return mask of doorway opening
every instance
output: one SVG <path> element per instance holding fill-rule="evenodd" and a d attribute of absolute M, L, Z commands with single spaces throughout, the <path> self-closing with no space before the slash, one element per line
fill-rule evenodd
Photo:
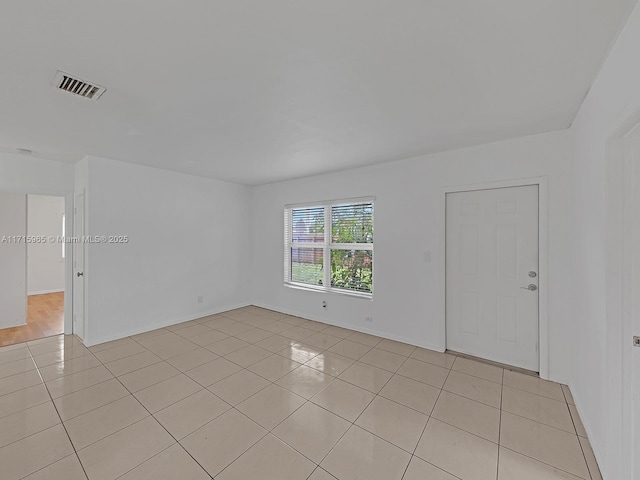
<path fill-rule="evenodd" d="M 0 193 L 0 258 L 5 266 L 0 273 L 0 297 L 4 308 L 0 315 L 0 347 L 62 334 L 64 330 L 66 267 L 67 254 L 65 241 L 66 227 L 65 197 L 29 194 Z"/>

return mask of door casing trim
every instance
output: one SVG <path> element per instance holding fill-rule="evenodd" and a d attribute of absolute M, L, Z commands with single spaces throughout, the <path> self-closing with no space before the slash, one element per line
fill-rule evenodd
<path fill-rule="evenodd" d="M 632 284 L 633 277 L 630 265 L 633 259 L 634 237 L 630 226 L 635 219 L 632 212 L 636 186 L 633 177 L 633 159 L 626 144 L 628 138 L 637 134 L 640 127 L 640 108 L 621 122 L 608 138 L 606 146 L 606 227 L 607 231 L 606 254 L 607 277 L 606 282 L 606 310 L 605 327 L 607 336 L 605 340 L 606 375 L 605 384 L 608 391 L 620 392 L 620 402 L 610 401 L 605 407 L 606 423 L 616 425 L 607 431 L 604 443 L 620 441 L 622 446 L 620 451 L 611 452 L 608 459 L 608 465 L 620 465 L 621 472 L 631 478 L 633 473 L 633 448 L 634 435 L 632 423 L 633 419 L 632 383 L 634 376 L 631 341 L 633 322 Z M 586 423 L 587 433 L 591 433 Z"/>
<path fill-rule="evenodd" d="M 549 380 L 549 340 L 548 309 L 548 248 L 547 244 L 548 234 L 548 178 L 544 176 L 518 179 L 511 179 L 462 185 L 441 187 L 440 192 L 439 223 L 441 235 L 440 240 L 440 247 L 441 255 L 439 261 L 440 306 L 439 311 L 440 323 L 440 336 L 439 340 L 443 350 L 446 349 L 446 208 L 446 194 L 453 193 L 475 191 L 504 188 L 537 185 L 539 190 L 538 230 L 539 272 L 538 276 L 539 306 L 538 314 L 539 318 L 538 344 L 539 348 L 539 375 L 541 379 Z"/>
<path fill-rule="evenodd" d="M 65 242 L 65 282 L 64 305 L 64 334 L 67 335 L 73 334 L 73 248 L 71 244 Z M 70 235 L 73 231 L 74 213 L 74 193 L 68 193 L 64 195 L 65 201 L 65 229 L 66 235 Z"/>
<path fill-rule="evenodd" d="M 88 338 L 87 304 L 88 300 L 88 291 L 86 278 L 87 266 L 87 254 L 86 250 L 87 246 L 83 243 L 84 250 L 83 259 L 84 286 L 83 293 L 83 336 L 82 341 Z M 86 222 L 87 217 L 86 210 L 87 201 L 86 200 L 86 192 L 85 188 L 73 193 L 72 211 L 73 223 L 72 228 L 73 236 L 77 238 L 76 225 L 76 217 L 77 197 L 81 195 L 84 196 L 83 215 L 83 234 L 85 237 L 87 233 Z M 75 270 L 74 259 L 75 261 L 76 249 L 80 247 L 75 243 L 71 243 L 71 256 L 71 279 L 74 296 L 77 294 L 75 286 L 73 271 Z M 73 319 L 76 313 L 75 308 L 70 316 L 71 328 L 71 333 L 78 335 L 74 328 L 74 324 Z M 72 302 L 72 308 L 76 307 Z"/>

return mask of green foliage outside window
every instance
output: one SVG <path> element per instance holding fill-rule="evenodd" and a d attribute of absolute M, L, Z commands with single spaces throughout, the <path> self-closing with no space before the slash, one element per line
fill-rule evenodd
<path fill-rule="evenodd" d="M 331 286 L 365 292 L 371 292 L 373 275 L 372 269 L 373 263 L 373 252 L 369 250 L 361 250 L 355 249 L 331 249 Z M 373 243 L 373 206 L 369 203 L 364 204 L 356 204 L 332 207 L 331 214 L 332 219 L 331 240 L 333 244 L 356 244 L 361 243 L 368 244 Z"/>

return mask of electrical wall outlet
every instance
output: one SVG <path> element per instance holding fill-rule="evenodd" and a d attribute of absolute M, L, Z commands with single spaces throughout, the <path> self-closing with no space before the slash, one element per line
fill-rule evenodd
<path fill-rule="evenodd" d="M 197 299 L 198 304 L 202 304 L 203 302 L 203 296 L 198 296 Z"/>
<path fill-rule="evenodd" d="M 322 301 L 322 307 L 326 309 L 327 307 L 327 303 L 326 301 Z"/>
<path fill-rule="evenodd" d="M 373 323 L 373 317 L 371 316 L 366 316 L 365 318 L 365 322 L 372 323 Z"/>

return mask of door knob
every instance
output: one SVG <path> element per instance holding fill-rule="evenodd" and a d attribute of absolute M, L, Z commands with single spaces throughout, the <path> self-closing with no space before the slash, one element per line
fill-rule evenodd
<path fill-rule="evenodd" d="M 530 284 L 527 286 L 520 287 L 521 289 L 525 289 L 531 291 L 535 291 L 539 288 L 534 284 Z"/>
<path fill-rule="evenodd" d="M 77 277 L 79 277 L 83 276 L 83 272 L 77 272 Z"/>

